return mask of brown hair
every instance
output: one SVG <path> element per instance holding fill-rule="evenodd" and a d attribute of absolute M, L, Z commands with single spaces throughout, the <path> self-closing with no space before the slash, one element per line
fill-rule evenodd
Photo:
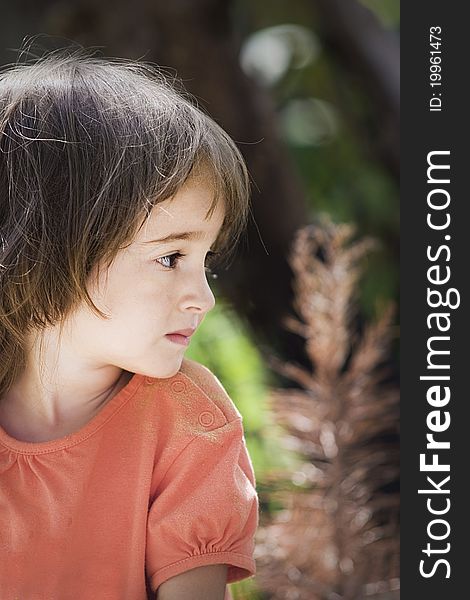
<path fill-rule="evenodd" d="M 249 180 L 245 164 L 235 144 L 224 130 L 197 107 L 178 81 L 165 75 L 154 65 L 117 58 L 103 59 L 81 49 L 60 49 L 35 60 L 11 66 L 0 72 L 0 398 L 6 393 L 25 367 L 25 342 L 28 331 L 59 323 L 83 300 L 101 317 L 107 318 L 93 303 L 86 289 L 86 282 L 94 267 L 101 264 L 109 266 L 119 250 L 133 239 L 154 206 L 175 194 L 193 172 L 201 168 L 213 184 L 214 198 L 207 217 L 211 215 L 220 198 L 225 204 L 226 216 L 215 250 L 229 256 L 246 224 L 249 208 Z"/>

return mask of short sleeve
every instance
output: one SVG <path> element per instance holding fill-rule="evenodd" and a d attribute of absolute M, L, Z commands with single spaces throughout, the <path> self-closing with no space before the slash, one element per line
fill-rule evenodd
<path fill-rule="evenodd" d="M 182 449 L 158 484 L 154 499 L 150 506 L 147 523 L 146 570 L 153 592 L 167 579 L 193 568 L 213 564 L 228 564 L 227 584 L 256 574 L 254 556 L 254 537 L 258 523 L 258 499 L 255 487 L 255 477 L 244 439 L 242 421 L 240 417 L 216 429 L 200 432 Z"/>

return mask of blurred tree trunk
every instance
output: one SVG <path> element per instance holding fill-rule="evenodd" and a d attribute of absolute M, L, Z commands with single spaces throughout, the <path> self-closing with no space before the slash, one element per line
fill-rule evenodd
<path fill-rule="evenodd" d="M 101 47 L 105 55 L 115 55 L 155 62 L 183 79 L 185 86 L 238 143 L 247 161 L 253 181 L 253 215 L 256 223 L 250 223 L 245 244 L 241 244 L 239 256 L 228 270 L 219 274 L 218 284 L 222 293 L 251 328 L 262 350 L 274 349 L 282 356 L 308 364 L 302 340 L 280 327 L 281 320 L 288 313 L 292 313 L 292 272 L 286 260 L 294 232 L 308 221 L 304 192 L 289 157 L 278 136 L 275 111 L 268 96 L 244 75 L 238 64 L 238 44 L 231 27 L 230 0 L 187 0 L 124 2 L 77 0 L 65 3 L 57 0 L 43 0 L 34 5 L 28 0 L 22 0 L 5 6 L 0 32 L 3 40 L 10 40 L 9 47 L 18 47 L 23 35 L 12 38 L 7 29 L 12 22 L 19 26 L 25 12 L 30 15 L 24 36 L 40 32 L 63 36 L 87 46 Z M 16 53 L 12 53 L 2 62 L 10 62 L 16 58 Z M 56 46 L 65 46 L 65 40 L 54 40 Z M 37 17 L 34 27 L 30 24 Z"/>

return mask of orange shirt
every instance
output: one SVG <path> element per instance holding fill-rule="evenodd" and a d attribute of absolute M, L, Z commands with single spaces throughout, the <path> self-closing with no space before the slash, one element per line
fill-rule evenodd
<path fill-rule="evenodd" d="M 37 443 L 23 442 L 10 437 L 0 426 L 0 600 L 144 600 L 155 597 L 155 591 L 162 582 L 180 573 L 199 566 L 220 563 L 229 565 L 227 584 L 255 574 L 254 536 L 258 521 L 258 505 L 253 468 L 246 448 L 241 416 L 217 378 L 205 366 L 184 358 L 180 371 L 168 379 L 148 378 L 137 374 L 80 430 L 60 439 Z"/>

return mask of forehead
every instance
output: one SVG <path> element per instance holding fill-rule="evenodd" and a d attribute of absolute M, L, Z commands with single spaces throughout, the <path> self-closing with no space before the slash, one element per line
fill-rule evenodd
<path fill-rule="evenodd" d="M 223 223 L 225 215 L 225 208 L 223 200 L 218 200 L 212 214 L 207 216 L 213 201 L 214 192 L 212 187 L 208 181 L 201 178 L 193 178 L 186 183 L 174 196 L 154 206 L 138 234 L 135 241 L 142 243 L 158 238 L 168 237 L 176 233 L 199 232 L 193 239 L 201 239 L 207 236 L 213 236 L 218 233 Z"/>

